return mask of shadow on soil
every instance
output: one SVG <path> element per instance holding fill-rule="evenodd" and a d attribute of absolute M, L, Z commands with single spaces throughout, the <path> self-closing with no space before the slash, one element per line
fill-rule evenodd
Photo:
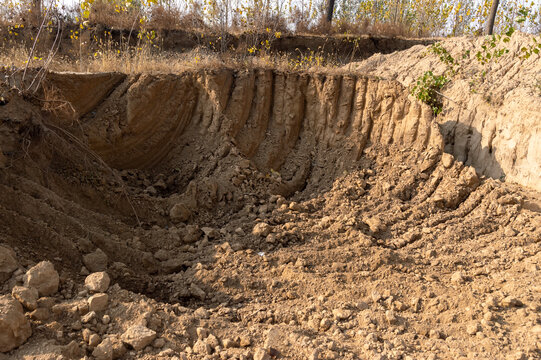
<path fill-rule="evenodd" d="M 454 156 L 456 160 L 461 162 L 466 165 L 474 167 L 478 173 L 494 179 L 505 180 L 505 173 L 496 158 L 496 154 L 498 149 L 490 144 L 484 147 L 483 142 L 482 134 L 474 128 L 456 121 L 448 121 L 439 125 L 440 130 L 444 138 L 445 144 L 444 151 Z"/>

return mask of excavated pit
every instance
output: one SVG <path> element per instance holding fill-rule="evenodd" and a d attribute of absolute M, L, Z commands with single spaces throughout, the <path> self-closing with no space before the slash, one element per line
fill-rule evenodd
<path fill-rule="evenodd" d="M 445 134 L 427 106 L 412 100 L 399 82 L 358 75 L 288 73 L 260 69 L 240 71 L 225 70 L 166 75 L 149 75 L 49 73 L 37 101 L 11 93 L 7 104 L 0 106 L 2 163 L 0 178 L 0 226 L 2 241 L 24 255 L 24 265 L 47 258 L 69 278 L 80 279 L 85 255 L 100 249 L 108 256 L 107 270 L 121 287 L 169 303 L 195 308 L 237 304 L 251 310 L 230 321 L 246 324 L 269 323 L 268 317 L 251 313 L 260 301 L 278 313 L 277 301 L 295 309 L 323 294 L 336 303 L 367 297 L 386 283 L 398 297 L 419 296 L 427 291 L 420 278 L 433 273 L 446 278 L 458 268 L 473 271 L 463 257 L 480 246 L 497 243 L 496 249 L 509 251 L 518 246 L 531 255 L 539 245 L 539 209 L 535 193 L 483 176 L 446 153 Z M 406 321 L 436 325 L 443 320 L 417 311 Z M 447 306 L 452 308 L 477 297 L 472 289 L 464 289 Z M 510 227 L 529 234 L 500 245 Z M 462 328 L 453 325 L 446 333 L 464 336 Z M 445 257 L 431 262 L 434 248 Z M 438 295 L 448 291 L 442 286 L 434 288 Z M 287 267 L 278 272 L 272 269 L 281 264 Z M 63 294 L 74 290 L 65 284 Z M 537 298 L 529 292 L 524 301 Z"/>
<path fill-rule="evenodd" d="M 481 195 L 469 196 L 480 184 L 474 169 L 454 162 L 453 157 L 443 153 L 445 145 L 440 129 L 429 108 L 408 98 L 407 91 L 397 82 L 357 75 L 303 74 L 258 69 L 244 71 L 222 70 L 170 75 L 149 75 L 50 73 L 43 84 L 43 98 L 71 105 L 54 107 L 44 114 L 21 98 L 16 98 L 0 109 L 4 123 L 18 124 L 17 135 L 24 134 L 22 159 L 12 155 L 15 170 L 19 162 L 25 163 L 20 171 L 4 171 L 3 229 L 9 243 L 18 247 L 21 232 L 35 239 L 31 251 L 49 250 L 50 258 L 58 249 L 72 270 L 79 270 L 83 254 L 97 246 L 108 254 L 112 263 L 122 263 L 142 274 L 162 273 L 164 269 L 151 255 L 161 247 L 154 243 L 147 252 L 130 245 L 143 229 L 166 233 L 178 243 L 191 243 L 192 226 L 220 228 L 230 221 L 250 215 L 249 233 L 258 215 L 272 216 L 271 207 L 262 213 L 257 207 L 279 196 L 295 201 L 318 202 L 329 191 L 351 177 L 362 190 L 351 190 L 378 208 L 382 198 L 399 206 L 424 208 L 429 203 L 447 218 L 472 210 L 457 209 L 467 198 L 477 206 Z M 419 237 L 401 225 L 390 231 L 378 218 L 372 226 L 372 208 L 353 206 L 356 227 L 367 232 L 382 246 L 396 248 L 409 242 L 402 238 Z M 165 272 L 171 272 L 170 267 L 186 269 L 190 264 L 165 264 Z M 146 292 L 146 284 L 136 280 L 137 291 Z M 28 206 L 21 206 L 21 196 L 28 197 Z M 31 155 L 33 151 L 41 153 L 38 160 Z M 52 145 L 39 137 L 53 138 Z M 13 218 L 21 219 L 25 230 Z M 260 248 L 249 240 L 247 246 Z M 431 224 L 444 220 L 430 219 Z M 158 295 L 166 299 L 171 293 Z M 85 237 L 84 246 L 77 242 Z M 9 118 L 17 113 L 18 120 Z M 142 255 L 144 266 L 139 268 Z"/>
<path fill-rule="evenodd" d="M 406 91 L 396 82 L 355 75 L 303 74 L 285 73 L 269 70 L 238 71 L 222 70 L 174 75 L 147 75 L 50 73 L 44 83 L 44 97 L 69 102 L 72 106 L 53 109 L 43 121 L 48 130 L 65 143 L 63 147 L 74 147 L 85 161 L 96 162 L 94 154 L 108 164 L 124 181 L 99 179 L 99 174 L 90 176 L 66 165 L 80 162 L 55 149 L 45 156 L 47 172 L 62 177 L 56 185 L 61 189 L 58 201 L 78 208 L 82 214 L 52 207 L 66 223 L 54 217 L 45 220 L 46 226 L 33 225 L 47 232 L 61 248 L 71 251 L 68 257 L 73 269 L 79 269 L 82 254 L 73 238 L 85 237 L 110 255 L 112 261 L 118 260 L 133 268 L 141 258 L 139 252 L 111 239 L 122 233 L 134 234 L 135 212 L 145 229 L 155 225 L 166 229 L 175 223 L 220 226 L 242 212 L 274 195 L 309 200 L 331 189 L 333 183 L 347 174 L 381 163 L 399 167 L 399 173 L 406 174 L 399 184 L 375 183 L 367 186 L 408 201 L 419 191 L 425 199 L 437 189 L 418 189 L 436 168 L 442 154 L 443 139 L 428 107 L 409 100 Z M 35 218 L 20 207 L 18 190 L 5 188 L 5 193 L 13 196 L 13 208 L 3 210 L 18 212 L 23 218 Z M 25 176 L 17 186 L 32 180 L 44 192 L 49 178 L 43 174 L 37 179 Z M 15 99 L 1 109 L 8 114 L 17 112 L 21 99 Z M 4 223 L 14 241 L 20 229 L 11 229 L 14 224 Z M 150 257 L 147 272 L 159 271 L 159 267 Z M 107 229 L 102 218 L 111 215 L 105 223 L 123 222 Z M 171 218 L 170 213 L 174 206 L 184 213 Z M 29 148 L 40 148 L 42 144 L 29 140 Z M 80 144 L 89 144 L 87 155 Z M 66 172 L 80 180 L 73 183 Z M 82 216 L 86 218 L 84 225 L 79 224 Z M 462 193 L 455 202 L 462 200 Z"/>

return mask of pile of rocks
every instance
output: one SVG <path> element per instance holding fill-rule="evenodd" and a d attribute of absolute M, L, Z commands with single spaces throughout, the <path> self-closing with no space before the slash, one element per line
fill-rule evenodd
<path fill-rule="evenodd" d="M 56 293 L 59 287 L 59 276 L 51 262 L 47 261 L 43 261 L 28 270 L 23 276 L 24 286 L 15 286 L 12 288 L 11 295 L 6 295 L 0 296 L 0 340 L 0 352 L 6 352 L 18 347 L 26 341 L 32 334 L 32 329 L 28 318 L 35 320 L 44 320 L 49 316 L 46 304 L 49 303 L 48 297 Z M 18 269 L 18 264 L 15 258 L 13 251 L 5 247 L 0 247 L 0 253 L 2 268 L 1 272 L 3 281 L 6 281 L 11 273 Z M 24 309 L 28 311 L 25 317 Z"/>
<path fill-rule="evenodd" d="M 0 245 L 0 275 L 3 284 L 15 275 L 18 285 L 13 286 L 10 294 L 0 296 L 0 352 L 10 352 L 25 343 L 32 334 L 32 325 L 39 327 L 44 323 L 56 330 L 56 339 L 61 343 L 69 341 L 69 337 L 81 340 L 73 340 L 61 348 L 62 355 L 68 358 L 81 358 L 88 354 L 99 360 L 110 360 L 119 358 L 125 355 L 130 348 L 138 352 L 151 344 L 158 348 L 163 347 L 164 339 L 157 339 L 157 332 L 142 325 L 129 326 L 122 334 L 111 333 L 112 317 L 106 313 L 110 302 L 108 292 L 111 282 L 109 275 L 103 271 L 91 273 L 85 279 L 84 290 L 80 291 L 74 300 L 66 300 L 59 294 L 60 276 L 50 261 L 43 261 L 30 268 L 26 273 L 22 273 L 13 250 Z M 55 320 L 65 323 L 72 321 L 68 326 L 72 331 L 67 337 L 63 330 L 67 327 Z"/>

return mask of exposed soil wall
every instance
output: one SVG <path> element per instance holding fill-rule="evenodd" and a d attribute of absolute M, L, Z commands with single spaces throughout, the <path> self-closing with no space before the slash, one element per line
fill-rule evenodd
<path fill-rule="evenodd" d="M 484 38 L 455 38 L 442 41 L 442 46 L 462 65 L 458 75 L 450 78 L 450 84 L 443 89 L 443 112 L 438 118 L 446 144 L 446 151 L 454 155 L 458 160 L 475 167 L 478 172 L 497 179 L 505 179 L 541 191 L 541 182 L 538 177 L 541 172 L 541 92 L 539 85 L 541 70 L 541 59 L 539 55 L 533 54 L 529 59 L 521 59 L 522 48 L 534 44 L 533 36 L 515 33 L 508 44 L 502 41 L 495 44 L 496 49 L 506 49 L 510 52 L 483 65 L 475 57 L 483 44 Z M 430 70 L 437 74 L 442 74 L 447 67 L 436 54 L 431 53 L 429 47 L 416 46 L 403 52 L 386 55 L 376 55 L 364 62 L 348 65 L 348 69 L 396 80 L 407 87 L 412 86 L 423 73 Z"/>
<path fill-rule="evenodd" d="M 368 144 L 393 144 L 417 150 L 442 146 L 439 131 L 431 123 L 431 111 L 416 102 L 411 102 L 404 90 L 398 83 L 364 76 L 283 73 L 270 70 L 238 71 L 222 70 L 179 75 L 148 75 L 126 76 L 118 74 L 81 75 L 55 73 L 48 77 L 47 84 L 57 89 L 62 96 L 74 105 L 91 148 L 116 168 L 150 168 L 167 166 L 174 158 L 175 148 L 187 138 L 195 142 L 212 140 L 233 142 L 243 154 L 264 171 L 279 170 L 290 160 L 307 154 L 336 153 L 332 166 L 338 174 L 352 161 L 358 160 Z"/>
<path fill-rule="evenodd" d="M 0 294 L 9 294 L 35 263 L 47 258 L 60 273 L 59 290 L 39 303 L 40 313 L 26 313 L 34 333 L 23 345 L 6 353 L 7 358 L 101 356 L 100 351 L 110 350 L 106 358 L 140 359 L 271 358 L 310 359 L 456 358 L 456 354 L 473 357 L 536 359 L 541 351 L 539 319 L 541 308 L 538 279 L 541 268 L 541 205 L 538 192 L 482 176 L 449 153 L 448 134 L 427 106 L 412 100 L 405 87 L 397 81 L 359 75 L 288 73 L 269 70 L 234 71 L 225 69 L 172 75 L 147 75 L 50 73 L 36 97 L 24 97 L 9 90 L 0 111 L 0 251 L 18 260 L 14 269 L 1 268 Z M 87 273 L 104 270 L 112 277 L 105 304 L 92 314 L 90 293 L 83 285 Z M 135 325 L 153 338 L 136 348 L 126 336 Z"/>

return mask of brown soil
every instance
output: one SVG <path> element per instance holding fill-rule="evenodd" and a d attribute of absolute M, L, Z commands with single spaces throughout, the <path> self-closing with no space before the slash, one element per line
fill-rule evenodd
<path fill-rule="evenodd" d="M 239 71 L 224 70 L 170 75 L 146 75 L 49 73 L 38 98 L 24 98 L 11 91 L 1 109 L 0 240 L 14 249 L 23 270 L 43 259 L 51 260 L 61 275 L 61 290 L 54 300 L 67 308 L 45 321 L 33 320 L 34 335 L 22 346 L 3 358 L 57 358 L 73 339 L 88 357 L 93 352 L 75 323 L 80 315 L 71 309 L 83 300 L 82 256 L 99 248 L 108 255 L 108 271 L 116 285 L 109 289 L 111 326 L 92 328 L 103 335 L 122 334 L 129 326 L 143 322 L 165 340 L 167 345 L 129 351 L 123 358 L 261 359 L 260 347 L 273 357 L 296 359 L 541 359 L 541 197 L 533 190 L 475 173 L 475 169 L 455 160 L 429 107 L 409 99 L 407 90 L 397 81 L 359 75 L 301 74 L 262 70 Z M 197 327 L 208 329 L 221 343 L 210 355 L 194 354 Z M 21 279 L 14 275 L 1 289 L 5 294 Z M 238 340 L 235 347 L 224 349 L 225 339 Z"/>
<path fill-rule="evenodd" d="M 466 164 L 475 167 L 480 174 L 517 183 L 541 191 L 541 155 L 541 62 L 540 55 L 535 54 L 527 59 L 520 58 L 521 48 L 527 48 L 537 41 L 530 35 L 515 33 L 508 43 L 501 41 L 495 43 L 495 49 L 506 49 L 510 52 L 483 65 L 476 59 L 476 55 L 485 41 L 484 38 L 461 37 L 444 40 L 440 43 L 461 65 L 460 71 L 443 90 L 443 113 L 437 120 L 440 124 L 446 145 L 445 150 Z M 431 70 L 438 75 L 445 71 L 446 65 L 425 46 L 415 46 L 407 50 L 387 55 L 378 54 L 365 61 L 347 65 L 347 69 L 398 81 L 409 88 L 425 71 Z"/>

